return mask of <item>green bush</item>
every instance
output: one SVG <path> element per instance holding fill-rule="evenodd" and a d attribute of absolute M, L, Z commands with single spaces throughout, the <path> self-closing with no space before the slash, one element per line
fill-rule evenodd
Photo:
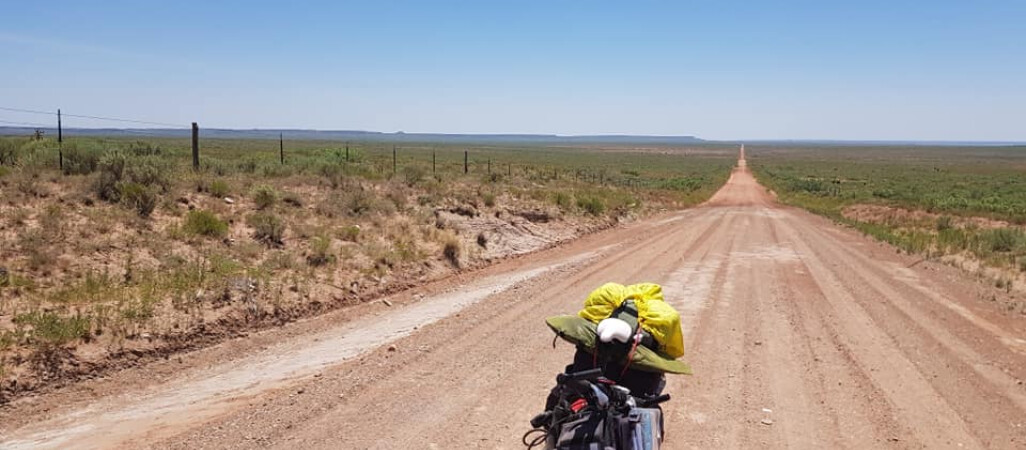
<path fill-rule="evenodd" d="M 277 202 L 278 196 L 277 190 L 267 185 L 260 185 L 253 191 L 253 200 L 257 208 L 261 210 L 272 207 Z"/>
<path fill-rule="evenodd" d="M 75 340 L 89 337 L 90 323 L 89 318 L 80 316 L 62 317 L 52 312 L 36 311 L 17 315 L 13 320 L 15 324 L 28 326 L 32 328 L 29 334 L 31 340 L 37 344 L 48 346 L 63 346 Z"/>
<path fill-rule="evenodd" d="M 120 184 L 121 195 L 120 193 L 122 203 L 136 211 L 140 217 L 149 217 L 157 205 L 158 197 L 153 189 L 138 183 L 130 182 Z"/>
<path fill-rule="evenodd" d="M 202 210 L 193 210 L 188 213 L 183 224 L 182 229 L 187 234 L 219 238 L 225 236 L 228 231 L 228 223 L 219 219 L 213 212 Z"/>
<path fill-rule="evenodd" d="M 84 175 L 92 173 L 97 169 L 102 155 L 96 149 L 81 148 L 78 144 L 70 143 L 64 146 L 63 151 L 63 173 L 66 175 Z"/>
<path fill-rule="evenodd" d="M 682 178 L 675 178 L 664 180 L 659 184 L 660 188 L 685 192 L 692 192 L 701 188 L 704 184 L 702 180 L 698 178 L 680 177 Z"/>
<path fill-rule="evenodd" d="M 121 201 L 122 191 L 122 184 L 128 182 L 135 183 L 151 189 L 155 189 L 162 193 L 169 193 L 172 183 L 170 176 L 174 169 L 167 163 L 152 156 L 134 158 L 129 158 L 123 151 L 108 151 L 99 161 L 97 165 L 99 174 L 94 184 L 94 191 L 99 198 L 114 203 Z"/>
<path fill-rule="evenodd" d="M 984 244 L 984 249 L 993 252 L 1010 252 L 1016 249 L 1026 241 L 1023 231 L 1010 228 L 995 228 L 997 229 L 988 230 L 982 233 L 981 238 Z"/>
<path fill-rule="evenodd" d="M 214 197 L 219 198 L 227 197 L 230 193 L 230 188 L 227 182 L 222 180 L 213 180 L 209 185 L 207 189 L 209 194 Z"/>
<path fill-rule="evenodd" d="M 483 198 L 484 205 L 488 207 L 494 207 L 496 203 L 496 198 L 495 194 L 488 192 L 490 193 L 487 193 L 483 194 L 482 198 Z"/>
<path fill-rule="evenodd" d="M 247 218 L 247 224 L 254 229 L 253 237 L 257 240 L 269 245 L 279 245 L 283 244 L 283 235 L 286 227 L 284 223 L 278 216 L 273 213 L 268 211 L 254 213 Z"/>
<path fill-rule="evenodd" d="M 99 161 L 98 166 L 100 172 L 98 177 L 94 184 L 94 190 L 99 198 L 113 203 L 120 201 L 121 195 L 120 184 L 125 175 L 125 167 L 127 163 L 127 159 L 123 153 L 116 151 L 112 151 L 105 154 Z"/>
<path fill-rule="evenodd" d="M 342 228 L 339 232 L 339 236 L 342 240 L 350 242 L 357 242 L 360 236 L 361 228 L 357 225 L 351 225 Z"/>
<path fill-rule="evenodd" d="M 577 198 L 577 206 L 582 209 L 587 213 L 596 216 L 602 215 L 605 211 L 605 205 L 601 198 L 593 196 L 585 196 Z"/>
<path fill-rule="evenodd" d="M 570 194 L 560 191 L 556 191 L 558 192 L 553 193 L 552 198 L 553 203 L 557 205 L 561 211 L 567 211 L 571 209 L 573 205 L 573 198 Z"/>
<path fill-rule="evenodd" d="M 19 147 L 16 141 L 12 139 L 0 139 L 0 166 L 5 165 L 14 165 L 17 161 L 18 149 Z"/>
<path fill-rule="evenodd" d="M 174 168 L 166 161 L 154 156 L 131 158 L 125 166 L 125 175 L 129 181 L 141 184 L 149 187 L 158 188 L 162 194 L 169 192 L 172 186 L 171 174 L 174 172 Z"/>
<path fill-rule="evenodd" d="M 158 155 L 162 152 L 160 147 L 143 141 L 135 141 L 127 147 L 128 152 L 129 152 L 136 156 L 149 156 Z"/>
<path fill-rule="evenodd" d="M 310 241 L 310 251 L 306 258 L 309 265 L 314 266 L 321 266 L 335 262 L 336 258 L 331 252 L 331 239 L 326 236 L 315 236 Z"/>

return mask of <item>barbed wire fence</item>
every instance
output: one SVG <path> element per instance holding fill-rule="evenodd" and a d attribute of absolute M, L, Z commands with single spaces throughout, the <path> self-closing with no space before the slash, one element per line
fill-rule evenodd
<path fill-rule="evenodd" d="M 121 134 L 156 138 L 179 137 L 173 134 L 179 132 L 191 137 L 192 163 L 193 170 L 200 171 L 200 129 L 198 123 L 192 122 L 189 126 L 167 122 L 93 114 L 71 113 L 57 109 L 53 111 L 0 106 L 0 111 L 25 115 L 50 117 L 51 124 L 32 120 L 15 120 L 0 117 L 0 124 L 30 128 L 37 139 L 47 132 L 55 131 L 57 135 L 58 165 L 63 171 L 64 161 L 63 141 L 65 132 L 89 129 L 92 136 L 100 136 L 103 131 L 109 130 L 112 135 Z M 487 154 L 485 159 L 471 159 L 471 149 L 464 149 L 460 170 L 465 176 L 475 172 L 491 176 L 514 176 L 514 169 L 528 177 L 579 182 L 602 185 L 613 184 L 632 188 L 642 186 L 642 180 L 632 177 L 609 177 L 605 168 L 600 169 L 584 167 L 562 168 L 555 164 L 544 166 L 520 163 L 493 161 Z M 205 128 L 218 139 L 232 139 L 224 135 L 251 138 L 258 136 L 264 139 L 278 139 L 278 162 L 284 166 L 286 162 L 285 144 L 287 135 L 285 131 L 250 129 L 241 130 L 224 127 Z M 100 128 L 74 127 L 66 128 L 65 122 L 67 118 L 78 119 L 93 123 L 97 122 L 126 125 L 122 127 Z M 392 144 L 391 176 L 397 176 L 399 171 L 400 144 Z M 439 168 L 437 150 L 431 147 L 431 174 L 436 174 Z M 351 163 L 350 141 L 344 143 L 344 162 Z M 160 128 L 138 128 L 137 125 L 146 125 Z M 377 166 L 379 172 L 386 170 Z M 449 162 L 443 168 L 453 165 Z M 382 145 L 390 145 L 385 140 Z M 500 170 L 504 164 L 506 171 Z"/>

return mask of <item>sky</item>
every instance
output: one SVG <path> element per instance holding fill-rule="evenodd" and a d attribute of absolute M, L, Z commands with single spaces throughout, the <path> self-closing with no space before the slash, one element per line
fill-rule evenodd
<path fill-rule="evenodd" d="M 3 1 L 0 5 L 0 108 L 39 110 L 177 124 L 200 123 L 200 127 L 337 129 L 394 132 L 690 135 L 708 139 L 793 139 L 1026 141 L 1026 1 L 649 1 L 273 1 Z M 0 110 L 0 124 L 52 122 L 50 116 Z M 136 126 L 141 125 L 67 117 L 66 127 Z"/>

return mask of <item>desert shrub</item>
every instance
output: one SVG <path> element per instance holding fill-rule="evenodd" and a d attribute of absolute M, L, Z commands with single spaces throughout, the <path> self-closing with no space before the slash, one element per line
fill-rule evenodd
<path fill-rule="evenodd" d="M 131 182 L 121 183 L 120 190 L 121 202 L 136 212 L 141 217 L 149 217 L 157 205 L 158 197 L 152 188 L 146 186 L 139 183 Z"/>
<path fill-rule="evenodd" d="M 136 156 L 148 156 L 159 155 L 161 152 L 161 148 L 150 143 L 142 141 L 136 141 L 128 145 L 127 150 L 130 153 Z"/>
<path fill-rule="evenodd" d="M 1026 272 L 1026 257 L 1020 257 L 1018 260 L 1018 269 L 1022 272 Z"/>
<path fill-rule="evenodd" d="M 361 232 L 361 228 L 357 225 L 350 225 L 341 228 L 339 232 L 339 236 L 342 240 L 350 242 L 356 242 L 359 238 Z"/>
<path fill-rule="evenodd" d="M 1026 242 L 1026 236 L 1023 231 L 1010 228 L 997 228 L 983 232 L 980 236 L 984 246 L 984 250 L 992 252 L 1010 252 Z"/>
<path fill-rule="evenodd" d="M 248 158 L 241 161 L 236 165 L 237 169 L 240 173 L 252 174 L 256 172 L 259 165 L 256 159 Z"/>
<path fill-rule="evenodd" d="M 385 196 L 388 201 L 398 210 L 402 210 L 406 208 L 408 199 L 406 194 L 400 187 L 394 187 L 388 190 Z"/>
<path fill-rule="evenodd" d="M 553 193 L 552 198 L 553 203 L 557 205 L 561 209 L 559 210 L 567 211 L 572 208 L 573 204 L 573 199 L 571 195 L 567 193 L 561 191 L 557 191 Z"/>
<path fill-rule="evenodd" d="M 374 268 L 380 271 L 392 268 L 399 263 L 396 254 L 388 246 L 378 242 L 369 242 L 362 247 L 363 251 L 374 264 Z"/>
<path fill-rule="evenodd" d="M 335 262 L 336 258 L 331 252 L 331 241 L 330 237 L 321 235 L 311 238 L 310 243 L 310 250 L 306 258 L 308 264 L 312 266 L 321 266 Z"/>
<path fill-rule="evenodd" d="M 6 165 L 10 166 L 16 164 L 18 152 L 19 147 L 16 141 L 12 139 L 0 139 L 0 165 Z"/>
<path fill-rule="evenodd" d="M 188 213 L 182 226 L 182 231 L 188 234 L 212 237 L 222 237 L 226 235 L 228 230 L 228 224 L 217 217 L 214 213 L 204 210 L 193 210 Z"/>
<path fill-rule="evenodd" d="M 210 195 L 217 198 L 222 198 L 228 196 L 230 193 L 230 188 L 227 182 L 223 180 L 217 179 L 219 180 L 214 180 L 208 185 L 207 190 Z"/>
<path fill-rule="evenodd" d="M 485 206 L 490 207 L 494 207 L 496 203 L 496 197 L 494 193 L 487 192 L 489 193 L 485 193 L 482 195 L 483 201 Z"/>
<path fill-rule="evenodd" d="M 32 270 L 37 270 L 51 266 L 56 262 L 56 256 L 53 251 L 44 232 L 38 229 L 25 229 L 18 235 L 20 251 L 26 255 L 28 268 Z"/>
<path fill-rule="evenodd" d="M 7 167 L 0 165 L 0 178 L 1 178 L 10 174 L 12 170 Z"/>
<path fill-rule="evenodd" d="M 297 193 L 291 192 L 285 192 L 282 196 L 283 203 L 287 204 L 293 207 L 303 207 L 303 202 L 301 198 Z"/>
<path fill-rule="evenodd" d="M 605 205 L 601 198 L 593 196 L 583 196 L 577 198 L 577 206 L 582 209 L 587 213 L 594 216 L 599 216 L 605 212 Z"/>
<path fill-rule="evenodd" d="M 343 166 L 340 164 L 324 164 L 319 167 L 319 172 L 334 190 L 347 185 L 347 178 L 345 174 Z"/>
<path fill-rule="evenodd" d="M 98 163 L 99 175 L 94 184 L 94 190 L 99 198 L 111 202 L 116 202 L 120 201 L 121 193 L 119 185 L 125 176 L 125 167 L 127 163 L 127 159 L 122 152 L 112 151 L 105 154 Z"/>
<path fill-rule="evenodd" d="M 253 190 L 253 201 L 258 209 L 263 210 L 272 207 L 277 201 L 278 197 L 278 193 L 273 187 L 266 185 L 260 185 Z"/>
<path fill-rule="evenodd" d="M 454 236 L 448 236 L 443 243 L 443 255 L 453 266 L 458 268 L 460 265 L 460 258 L 462 251 L 462 245 L 458 238 Z"/>
<path fill-rule="evenodd" d="M 258 212 L 251 215 L 247 218 L 247 224 L 254 229 L 253 237 L 257 240 L 269 245 L 279 245 L 283 244 L 283 235 L 286 227 L 284 223 L 278 216 L 271 212 Z"/>
<path fill-rule="evenodd" d="M 407 166 L 403 168 L 403 178 L 405 183 L 411 187 L 422 181 L 426 175 L 426 171 L 422 168 L 418 166 Z"/>
<path fill-rule="evenodd" d="M 818 195 L 824 195 L 828 193 L 828 188 L 827 184 L 820 180 L 799 178 L 800 179 L 791 179 L 788 188 L 791 192 L 803 192 Z"/>
<path fill-rule="evenodd" d="M 953 220 L 951 216 L 945 216 L 941 216 L 936 219 L 935 227 L 938 232 L 942 232 L 948 230 L 950 230 L 953 226 Z"/>
<path fill-rule="evenodd" d="M 685 192 L 692 192 L 701 188 L 703 184 L 702 180 L 698 178 L 682 177 L 674 178 L 663 180 L 659 183 L 659 187 L 663 189 L 673 190 Z"/>
<path fill-rule="evenodd" d="M 480 232 L 476 237 L 476 241 L 479 246 L 483 248 L 487 248 L 488 239 L 484 232 Z"/>
<path fill-rule="evenodd" d="M 53 241 L 63 236 L 65 216 L 64 208 L 56 204 L 51 204 L 46 207 L 38 217 L 41 232 L 48 241 Z"/>
<path fill-rule="evenodd" d="M 395 205 L 376 196 L 373 192 L 356 187 L 353 191 L 327 195 L 315 208 L 315 212 L 326 217 L 333 218 L 343 216 L 355 217 L 367 215 L 372 212 L 377 212 L 388 215 L 395 212 Z"/>
<path fill-rule="evenodd" d="M 109 151 L 100 158 L 98 165 L 99 175 L 94 184 L 94 191 L 99 198 L 112 202 L 117 202 L 121 200 L 121 184 L 125 182 L 136 183 L 166 194 L 171 188 L 172 184 L 171 175 L 174 169 L 168 163 L 152 156 L 135 158 L 129 158 L 125 152 L 115 150 Z"/>
<path fill-rule="evenodd" d="M 63 148 L 63 168 L 62 170 L 65 175 L 84 175 L 92 173 L 97 169 L 101 158 L 101 154 L 98 150 L 90 148 L 84 148 L 74 143 L 70 143 Z"/>
<path fill-rule="evenodd" d="M 373 193 L 363 189 L 359 189 L 351 193 L 345 197 L 345 206 L 347 214 L 354 216 L 359 216 L 367 213 L 373 210 L 377 199 Z"/>
<path fill-rule="evenodd" d="M 329 193 L 326 197 L 315 205 L 314 210 L 316 214 L 329 218 L 335 218 L 344 215 L 344 206 L 341 197 Z"/>
<path fill-rule="evenodd" d="M 168 162 L 153 156 L 147 156 L 128 160 L 125 166 L 125 174 L 128 181 L 138 183 L 149 187 L 158 188 L 160 192 L 165 193 L 169 192 L 172 186 L 172 182 L 171 175 L 174 171 L 172 166 Z"/>
<path fill-rule="evenodd" d="M 400 261 L 407 262 L 419 261 L 423 256 L 414 239 L 408 236 L 403 236 L 392 241 L 393 250 L 396 256 Z"/>
<path fill-rule="evenodd" d="M 16 315 L 13 320 L 15 324 L 32 327 L 28 337 L 37 345 L 60 347 L 79 339 L 88 338 L 90 327 L 90 321 L 88 317 L 78 316 L 62 317 L 53 312 L 35 311 L 33 312 Z"/>

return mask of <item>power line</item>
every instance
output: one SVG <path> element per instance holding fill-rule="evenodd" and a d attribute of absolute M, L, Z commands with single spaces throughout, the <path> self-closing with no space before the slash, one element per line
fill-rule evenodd
<path fill-rule="evenodd" d="M 16 121 L 0 120 L 0 123 L 25 126 L 51 128 L 55 128 L 51 123 L 50 125 L 31 122 L 20 122 Z"/>
<path fill-rule="evenodd" d="M 67 117 L 91 119 L 150 125 L 154 125 L 187 130 L 191 128 L 178 124 L 108 117 L 69 113 L 62 111 L 60 116 Z M 209 127 L 204 127 L 207 132 L 243 135 L 262 135 L 270 137 L 279 137 L 280 131 L 261 130 L 257 129 L 243 130 L 239 130 L 227 128 Z M 51 116 L 58 116 L 55 112 L 0 106 L 0 110 L 13 112 L 35 114 Z M 122 128 L 116 130 L 132 133 L 152 133 L 147 131 L 133 130 Z M 50 128 L 56 128 L 50 125 L 35 124 L 31 126 L 44 126 Z M 27 124 L 25 121 L 20 124 Z"/>
<path fill-rule="evenodd" d="M 188 128 L 181 125 L 161 122 L 145 121 L 139 120 L 97 116 L 77 114 L 62 112 L 61 115 L 65 117 L 70 117 L 91 119 L 141 124 L 165 126 L 175 128 Z M 54 112 L 50 112 L 7 107 L 0 106 L 0 110 L 4 110 L 14 112 L 37 114 L 41 114 L 53 116 L 58 114 Z"/>

